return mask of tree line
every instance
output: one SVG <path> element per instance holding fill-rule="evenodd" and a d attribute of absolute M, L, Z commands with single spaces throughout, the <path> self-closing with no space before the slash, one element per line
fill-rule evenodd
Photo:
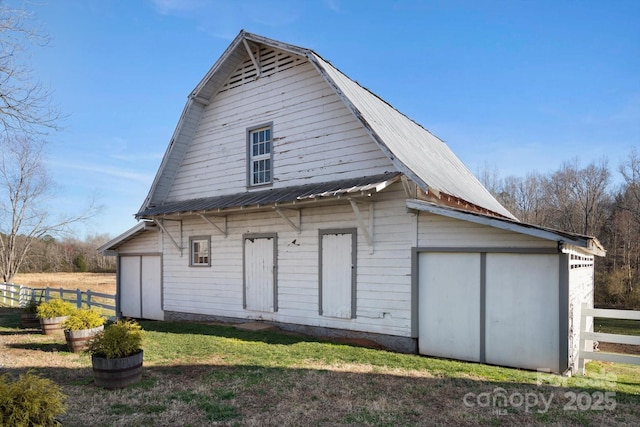
<path fill-rule="evenodd" d="M 523 176 L 501 177 L 496 169 L 485 166 L 479 174 L 479 179 L 496 198 L 522 222 L 598 238 L 608 252 L 605 258 L 595 257 L 595 305 L 602 307 L 640 309 L 640 154 L 633 148 L 613 174 L 606 159 L 601 159 L 582 166 L 577 158 L 563 163 L 557 170 L 546 173 L 530 172 Z"/>
<path fill-rule="evenodd" d="M 96 249 L 110 239 L 109 234 L 98 234 L 87 237 L 83 240 L 71 237 L 58 238 L 48 235 L 33 241 L 27 256 L 21 265 L 19 273 L 62 272 L 80 272 L 111 273 L 116 271 L 116 257 L 102 255 Z M 17 236 L 18 244 L 25 244 L 26 236 Z"/>

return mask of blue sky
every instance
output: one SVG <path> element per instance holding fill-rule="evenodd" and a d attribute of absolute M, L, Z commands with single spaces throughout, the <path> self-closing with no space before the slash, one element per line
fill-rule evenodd
<path fill-rule="evenodd" d="M 355 80 L 443 139 L 472 171 L 477 172 L 485 165 L 496 168 L 502 176 L 551 171 L 559 168 L 562 162 L 578 157 L 582 165 L 606 157 L 615 176 L 618 165 L 633 147 L 640 146 L 640 1 L 630 0 L 594 1 L 552 0 L 384 1 L 365 0 L 39 0 L 27 5 L 52 41 L 47 47 L 30 50 L 34 74 L 54 91 L 54 101 L 66 117 L 61 123 L 64 129 L 49 136 L 48 167 L 59 188 L 51 208 L 73 213 L 82 209 L 94 195 L 105 208 L 88 226 L 78 227 L 78 234 L 110 233 L 114 237 L 135 224 L 133 216 L 143 202 L 189 94 L 241 29 L 314 50 Z"/>

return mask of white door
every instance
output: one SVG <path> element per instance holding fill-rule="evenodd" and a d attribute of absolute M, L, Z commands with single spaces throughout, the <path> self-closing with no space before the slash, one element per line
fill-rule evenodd
<path fill-rule="evenodd" d="M 487 254 L 486 269 L 486 363 L 532 369 L 546 369 L 557 372 L 559 361 L 559 255 L 537 254 Z"/>
<path fill-rule="evenodd" d="M 480 361 L 480 253 L 432 253 L 419 254 L 419 321 L 419 354 L 473 361 Z"/>
<path fill-rule="evenodd" d="M 142 313 L 142 318 L 147 319 L 160 320 L 164 320 L 164 312 L 162 308 L 161 266 L 160 256 L 144 256 L 140 258 L 142 263 L 141 270 Z"/>
<path fill-rule="evenodd" d="M 142 318 L 147 319 L 164 320 L 164 313 L 162 307 L 161 264 L 161 259 L 159 255 L 137 255 L 133 256 L 121 255 L 120 260 L 120 283 L 119 292 L 120 310 L 123 317 Z"/>
<path fill-rule="evenodd" d="M 118 292 L 119 294 L 120 310 L 123 317 L 141 318 L 141 300 L 140 277 L 141 256 L 120 256 L 120 266 L 119 278 L 120 280 Z"/>
<path fill-rule="evenodd" d="M 245 309 L 266 312 L 272 312 L 277 311 L 275 289 L 275 247 L 276 241 L 275 236 L 261 237 L 253 237 L 247 236 L 244 240 L 244 249 L 245 275 L 244 279 L 245 283 Z"/>
<path fill-rule="evenodd" d="M 352 233 L 325 233 L 321 234 L 321 300 L 320 315 L 339 318 L 350 318 L 355 317 L 354 300 L 354 289 L 355 263 Z"/>

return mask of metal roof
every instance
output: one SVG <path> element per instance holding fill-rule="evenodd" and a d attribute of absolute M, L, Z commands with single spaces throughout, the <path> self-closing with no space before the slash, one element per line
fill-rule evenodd
<path fill-rule="evenodd" d="M 373 190 L 379 190 L 398 180 L 401 174 L 397 171 L 378 175 L 351 179 L 347 179 L 315 184 L 310 184 L 274 189 L 247 192 L 213 197 L 193 199 L 165 204 L 155 207 L 149 207 L 136 214 L 136 218 L 150 218 L 156 216 L 182 213 L 199 212 L 237 208 L 257 207 L 274 204 L 327 198 L 345 195 L 352 195 Z"/>
<path fill-rule="evenodd" d="M 330 63 L 313 53 L 317 65 L 329 83 L 334 86 L 345 103 L 366 128 L 380 147 L 401 171 L 420 184 L 423 189 L 427 188 L 453 196 L 509 218 L 516 218 L 498 202 L 444 142 L 417 123 L 398 111 L 389 104 L 345 75 Z"/>

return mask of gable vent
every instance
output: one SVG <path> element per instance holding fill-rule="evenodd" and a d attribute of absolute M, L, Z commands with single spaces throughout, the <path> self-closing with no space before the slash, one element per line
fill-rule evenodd
<path fill-rule="evenodd" d="M 284 52 L 266 47 L 260 47 L 259 54 L 256 48 L 252 49 L 253 53 L 256 57 L 261 69 L 261 76 L 265 77 L 296 66 L 306 62 L 305 58 L 297 56 Z M 231 75 L 219 91 L 220 93 L 256 80 L 258 73 L 254 63 L 248 57 Z"/>

